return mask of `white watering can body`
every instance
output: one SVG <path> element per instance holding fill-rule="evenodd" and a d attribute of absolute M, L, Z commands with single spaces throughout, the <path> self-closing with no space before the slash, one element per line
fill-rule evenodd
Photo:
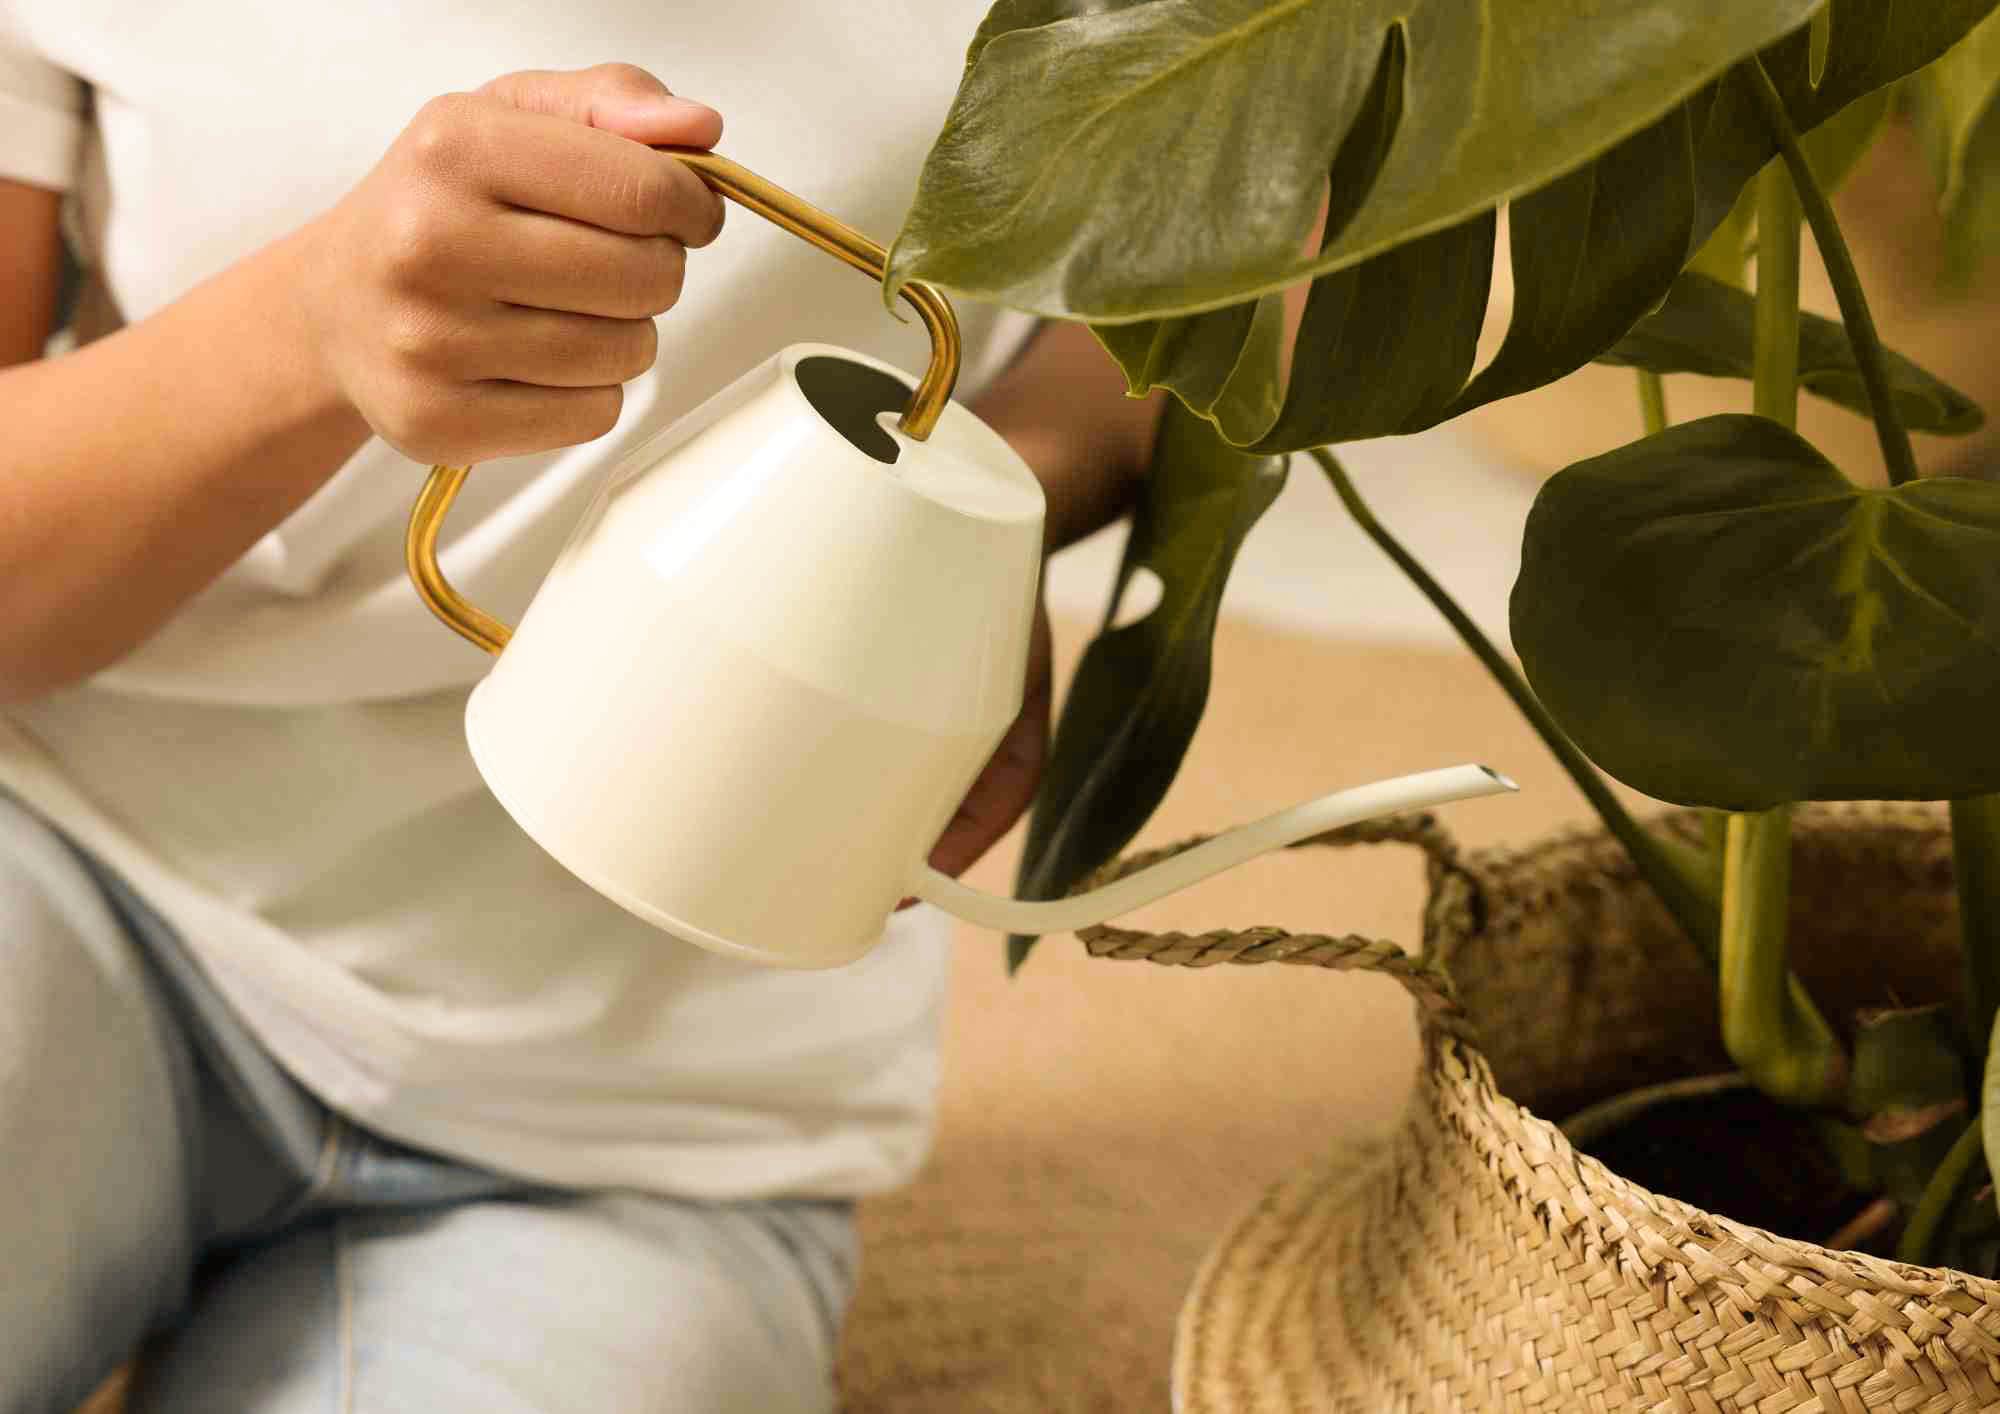
<path fill-rule="evenodd" d="M 800 379 L 831 366 L 889 391 L 875 410 L 900 410 L 909 385 L 889 368 L 808 344 L 783 351 L 636 454 L 601 490 L 466 711 L 467 741 L 490 788 L 534 839 L 596 889 L 673 933 L 712 948 L 801 965 L 849 962 L 873 940 L 1020 707 L 1041 546 L 1043 511 L 1040 487 L 1001 440 L 961 406 L 948 406 L 920 456 L 885 465 L 855 446 L 811 404 Z M 863 425 L 897 449 L 869 415 Z"/>
<path fill-rule="evenodd" d="M 1044 933 L 1101 921 L 1255 855 L 1362 818 L 1512 789 L 1485 767 L 1457 767 L 1341 792 L 1232 833 L 1099 892 L 1059 902 L 1025 903 L 978 894 L 927 868 L 928 853 L 1020 710 L 1043 541 L 1044 504 L 1038 481 L 1005 441 L 948 396 L 957 361 L 955 322 L 941 296 L 919 286 L 915 303 L 933 332 L 934 364 L 918 388 L 891 366 L 828 346 L 798 344 L 774 356 L 628 456 L 610 473 L 514 631 L 460 600 L 436 568 L 437 530 L 466 470 L 437 467 L 411 521 L 410 570 L 425 598 L 448 624 L 499 656 L 466 707 L 467 744 L 492 793 L 536 842 L 591 888 L 679 939 L 732 956 L 793 968 L 841 966 L 871 949 L 899 900 L 918 895 L 987 926 Z M 879 276 L 880 248 L 719 157 L 688 154 L 686 159 L 726 193 Z"/>

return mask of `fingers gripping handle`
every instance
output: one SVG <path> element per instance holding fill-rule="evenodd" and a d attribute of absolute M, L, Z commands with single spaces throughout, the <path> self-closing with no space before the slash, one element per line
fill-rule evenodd
<path fill-rule="evenodd" d="M 1068 932 L 1102 923 L 1262 855 L 1363 820 L 1518 790 L 1514 782 L 1485 766 L 1467 764 L 1373 783 L 1325 796 L 1224 833 L 1146 869 L 1091 892 L 1059 900 L 1026 902 L 973 890 L 927 866 L 921 870 L 912 891 L 918 897 L 972 923 L 1004 932 L 1035 934 Z"/>
<path fill-rule="evenodd" d="M 886 252 L 879 244 L 820 209 L 722 156 L 700 149 L 661 148 L 690 168 L 716 191 L 874 279 L 886 280 Z M 412 512 L 405 543 L 407 570 L 422 600 L 443 623 L 483 650 L 498 656 L 512 635 L 512 628 L 465 600 L 449 582 L 438 561 L 437 546 L 442 524 L 470 468 L 435 464 Z M 900 297 L 915 309 L 931 337 L 931 359 L 899 421 L 899 429 L 915 441 L 927 440 L 952 396 L 961 362 L 961 336 L 952 307 L 941 291 L 912 280 L 900 286 Z"/>

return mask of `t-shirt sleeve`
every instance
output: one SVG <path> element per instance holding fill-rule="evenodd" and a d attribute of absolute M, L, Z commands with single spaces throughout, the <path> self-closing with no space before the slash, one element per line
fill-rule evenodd
<path fill-rule="evenodd" d="M 27 48 L 0 17 L 0 177 L 56 190 L 68 190 L 75 182 L 83 128 L 85 89 L 80 79 Z"/>

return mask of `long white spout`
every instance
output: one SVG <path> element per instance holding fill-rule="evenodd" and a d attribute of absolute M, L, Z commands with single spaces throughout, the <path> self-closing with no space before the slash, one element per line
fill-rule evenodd
<path fill-rule="evenodd" d="M 967 921 L 1005 932 L 1037 934 L 1066 932 L 1099 924 L 1267 853 L 1332 830 L 1373 818 L 1518 790 L 1514 782 L 1485 766 L 1468 764 L 1385 780 L 1324 796 L 1215 836 L 1200 845 L 1089 893 L 1051 901 L 1025 901 L 991 895 L 965 886 L 927 866 L 921 870 L 912 893 Z"/>

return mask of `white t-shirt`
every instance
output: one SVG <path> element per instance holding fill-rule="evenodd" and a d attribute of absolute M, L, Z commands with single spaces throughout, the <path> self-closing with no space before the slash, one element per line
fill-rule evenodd
<path fill-rule="evenodd" d="M 425 470 L 375 440 L 138 651 L 83 686 L 0 714 L 0 786 L 19 794 L 119 870 L 180 929 L 216 984 L 288 1067 L 335 1108 L 394 1137 L 536 1178 L 709 1196 L 864 1193 L 905 1178 L 927 1144 L 948 929 L 928 907 L 898 915 L 875 953 L 836 973 L 778 973 L 711 956 L 649 928 L 580 885 L 527 841 L 484 790 L 462 743 L 463 698 L 490 660 L 431 619 L 404 576 L 401 533 Z M 842 6 L 767 0 L 680 6 L 645 0 L 459 6 L 401 0 L 307 7 L 229 0 L 137 7 L 124 0 L 0 0 L 0 175 L 69 191 L 68 217 L 98 284 L 125 321 L 136 321 L 332 204 L 367 171 L 427 98 L 516 70 L 633 61 L 726 115 L 721 151 L 886 242 L 901 222 L 922 157 L 947 107 L 984 0 L 886 0 Z M 789 342 L 823 340 L 921 370 L 927 351 L 921 327 L 886 316 L 873 283 L 739 208 L 718 244 L 692 254 L 682 302 L 663 319 L 657 367 L 629 386 L 619 427 L 591 445 L 477 466 L 445 532 L 443 567 L 476 603 L 516 618 L 592 489 L 618 455 Z M 966 396 L 1019 345 L 1028 321 L 966 306 Z"/>

